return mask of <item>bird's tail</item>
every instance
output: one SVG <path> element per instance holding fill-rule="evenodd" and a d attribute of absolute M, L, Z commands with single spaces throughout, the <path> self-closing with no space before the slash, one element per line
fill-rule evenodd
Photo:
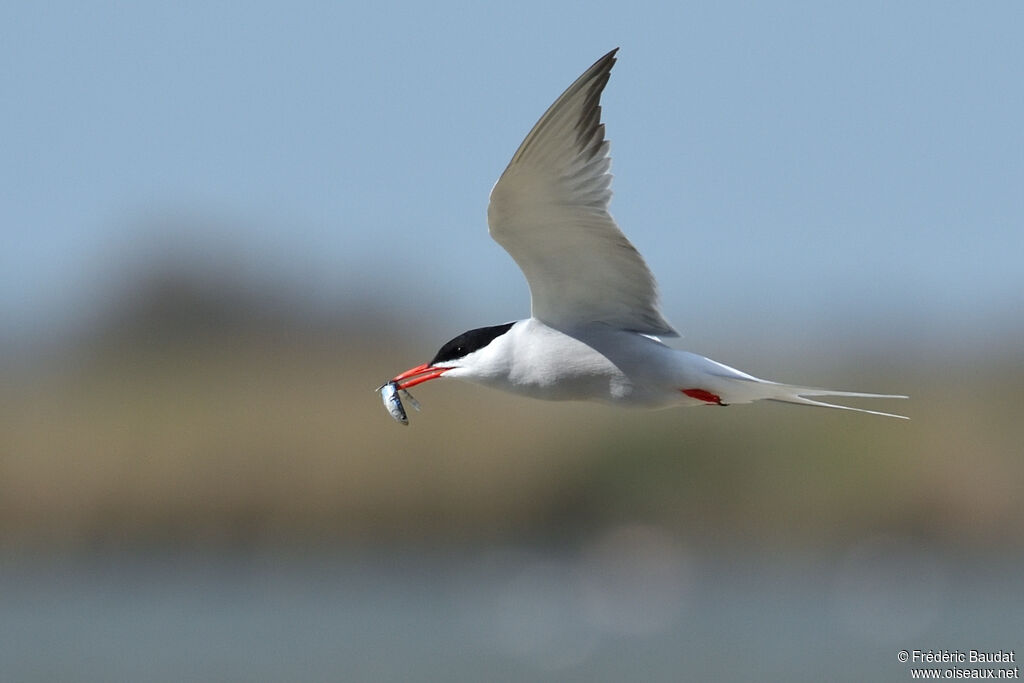
<path fill-rule="evenodd" d="M 908 420 L 906 416 L 814 400 L 812 397 L 829 397 L 907 399 L 905 395 L 897 395 L 843 391 L 787 384 L 763 380 L 713 360 L 687 352 L 677 352 L 676 358 L 680 359 L 680 365 L 685 368 L 685 375 L 679 378 L 684 382 L 695 382 L 696 389 L 682 389 L 684 394 L 707 402 L 723 404 L 746 403 L 761 400 L 770 400 L 788 403 L 855 411 Z"/>
<path fill-rule="evenodd" d="M 841 391 L 818 388 L 797 386 L 772 382 L 762 382 L 772 391 L 765 399 L 794 404 L 855 411 L 876 415 L 901 419 L 910 419 L 906 416 L 814 400 L 808 397 L 834 397 L 908 399 L 906 395 L 896 395 Z"/>

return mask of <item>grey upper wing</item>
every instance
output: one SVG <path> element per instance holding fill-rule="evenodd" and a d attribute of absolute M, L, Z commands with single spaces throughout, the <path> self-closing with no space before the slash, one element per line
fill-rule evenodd
<path fill-rule="evenodd" d="M 614 64 L 617 48 L 598 60 L 556 100 L 527 135 L 491 192 L 488 214 L 490 234 L 517 262 L 527 279 L 531 290 L 533 316 L 556 327 L 569 327 L 598 321 L 623 329 L 654 335 L 676 336 L 675 330 L 665 321 L 659 309 L 656 282 L 640 254 L 620 230 L 608 211 L 611 181 L 609 147 L 600 118 L 600 97 Z"/>

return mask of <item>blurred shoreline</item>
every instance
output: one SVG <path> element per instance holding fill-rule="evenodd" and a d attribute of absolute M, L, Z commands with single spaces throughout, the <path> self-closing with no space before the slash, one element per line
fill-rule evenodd
<path fill-rule="evenodd" d="M 439 342 L 411 337 L 418 322 L 377 310 L 321 317 L 245 281 L 162 271 L 127 288 L 92 323 L 13 368 L 0 393 L 0 550 L 175 547 L 192 548 L 408 542 L 426 538 L 443 543 L 571 538 L 626 520 L 656 524 L 687 540 L 722 537 L 749 544 L 825 547 L 870 534 L 897 533 L 928 542 L 1004 550 L 1023 547 L 1024 508 L 1019 495 L 1024 466 L 1017 455 L 1024 436 L 1017 414 L 1024 387 L 1021 350 L 991 346 L 971 356 L 887 355 L 885 349 L 850 346 L 836 350 L 837 367 L 786 370 L 816 362 L 814 353 L 771 359 L 779 378 L 857 390 L 906 392 L 912 400 L 887 406 L 914 418 L 909 422 L 770 404 L 643 413 L 592 405 L 535 403 L 470 386 L 430 385 L 418 396 L 425 407 L 408 429 L 392 424 L 372 390 L 397 370 L 419 362 Z"/>

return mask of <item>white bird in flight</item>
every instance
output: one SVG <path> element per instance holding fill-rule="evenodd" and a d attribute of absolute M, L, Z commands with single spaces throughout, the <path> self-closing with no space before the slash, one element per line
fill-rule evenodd
<path fill-rule="evenodd" d="M 822 402 L 810 397 L 902 398 L 906 396 L 828 390 L 766 381 L 713 360 L 665 345 L 660 338 L 679 336 L 659 310 L 657 285 L 643 258 L 618 227 L 607 209 L 612 195 L 609 147 L 601 117 L 600 97 L 616 59 L 617 47 L 594 63 L 550 106 L 526 137 L 491 192 L 487 216 L 491 236 L 513 257 L 528 281 L 532 299 L 531 318 L 467 331 L 444 344 L 431 361 L 396 375 L 386 386 L 385 401 L 395 418 L 407 422 L 396 392 L 436 378 L 459 379 L 538 399 L 553 400 L 596 400 L 617 405 L 656 408 L 698 405 L 727 405 L 766 400 L 851 410 L 899 418 L 903 416 Z"/>

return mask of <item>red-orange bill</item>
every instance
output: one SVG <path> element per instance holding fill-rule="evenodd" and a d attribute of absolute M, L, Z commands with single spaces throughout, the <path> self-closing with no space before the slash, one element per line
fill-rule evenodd
<path fill-rule="evenodd" d="M 399 389 L 405 389 L 442 376 L 446 372 L 453 368 L 446 368 L 434 367 L 428 364 L 422 364 L 397 375 L 390 381 L 396 384 Z"/>

